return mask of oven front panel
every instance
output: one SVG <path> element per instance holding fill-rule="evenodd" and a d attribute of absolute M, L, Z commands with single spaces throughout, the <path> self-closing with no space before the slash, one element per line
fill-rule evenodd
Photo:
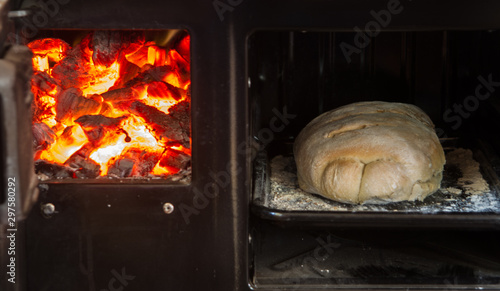
<path fill-rule="evenodd" d="M 251 78 L 249 38 L 256 31 L 266 30 L 297 31 L 352 31 L 355 27 L 373 20 L 371 12 L 388 8 L 389 1 L 321 1 L 308 4 L 303 1 L 156 1 L 93 1 L 86 3 L 58 0 L 56 5 L 37 10 L 26 19 L 15 20 L 18 33 L 34 38 L 40 30 L 103 29 L 186 29 L 191 37 L 191 80 L 192 180 L 190 185 L 132 183 L 116 184 L 94 181 L 40 183 L 40 197 L 27 220 L 18 225 L 26 237 L 25 263 L 18 271 L 26 277 L 25 290 L 110 290 L 122 288 L 126 290 L 247 290 L 254 288 L 269 290 L 297 287 L 268 277 L 267 286 L 256 286 L 254 261 L 257 253 L 258 272 L 265 277 L 268 265 L 262 265 L 262 256 L 273 252 L 274 245 L 287 246 L 286 234 L 267 227 L 266 223 L 250 215 L 253 158 L 260 145 L 252 138 L 256 125 L 252 106 L 258 101 L 250 93 L 257 80 Z M 434 1 L 400 2 L 404 10 L 393 18 L 386 30 L 407 31 L 462 29 L 486 30 L 500 27 L 500 21 L 496 14 L 499 4 L 491 1 L 471 2 Z M 291 246 L 292 252 L 309 250 L 299 243 Z M 262 107 L 262 116 L 275 114 L 272 107 Z M 270 46 L 278 59 L 286 56 Z M 300 233 L 292 229 L 292 237 L 301 240 Z M 283 108 L 278 107 L 278 114 L 286 120 Z M 335 289 L 335 283 L 317 287 Z M 293 137 L 293 132 L 285 132 L 287 138 Z M 51 15 L 44 23 L 42 15 Z M 264 240 L 267 236 L 272 240 L 270 245 Z M 312 228 L 306 231 L 317 237 Z M 14 37 L 19 42 L 26 41 L 21 37 Z M 284 274 L 272 273 L 280 279 Z M 18 3 L 27 7 L 31 3 Z M 280 98 L 271 94 L 270 98 Z"/>

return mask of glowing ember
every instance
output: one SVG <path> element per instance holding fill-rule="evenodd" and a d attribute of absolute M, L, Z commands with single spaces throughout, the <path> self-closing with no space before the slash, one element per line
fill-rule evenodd
<path fill-rule="evenodd" d="M 145 34 L 136 32 L 96 31 L 85 36 L 80 43 L 72 47 L 62 40 L 50 38 L 36 40 L 28 44 L 33 53 L 33 66 L 35 71 L 32 81 L 32 91 L 34 95 L 33 112 L 33 132 L 37 171 L 55 178 L 71 177 L 94 178 L 99 176 L 116 177 L 142 177 L 167 176 L 189 168 L 191 163 L 189 35 L 179 39 L 167 49 L 147 40 Z"/>

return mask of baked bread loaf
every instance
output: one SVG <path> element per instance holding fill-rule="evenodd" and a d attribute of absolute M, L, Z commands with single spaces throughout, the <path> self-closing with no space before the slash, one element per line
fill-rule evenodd
<path fill-rule="evenodd" d="M 319 194 L 330 199 L 346 203 L 384 203 L 408 200 L 422 200 L 439 189 L 442 178 L 443 167 L 445 163 L 445 155 L 434 129 L 434 125 L 428 116 L 418 107 L 409 104 L 374 101 L 355 103 L 324 113 L 313 120 L 299 133 L 294 144 L 294 155 L 296 163 L 299 186 L 307 192 Z"/>

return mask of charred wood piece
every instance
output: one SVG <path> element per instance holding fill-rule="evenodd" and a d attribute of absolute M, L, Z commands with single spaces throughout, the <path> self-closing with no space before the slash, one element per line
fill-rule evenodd
<path fill-rule="evenodd" d="M 101 95 L 104 100 L 104 101 L 109 102 L 126 101 L 139 99 L 140 96 L 139 96 L 138 92 L 131 88 L 126 87 L 128 88 L 123 88 L 119 89 L 111 90 Z"/>
<path fill-rule="evenodd" d="M 56 96 L 56 119 L 60 122 L 64 122 L 70 119 L 76 119 L 83 115 L 94 114 L 99 112 L 101 108 L 101 103 L 94 99 L 86 98 L 82 96 L 82 91 L 76 88 L 70 88 L 63 91 Z"/>
<path fill-rule="evenodd" d="M 64 178 L 69 178 L 73 177 L 71 169 L 63 165 L 54 164 L 46 161 L 44 160 L 38 160 L 34 162 L 35 168 L 35 173 L 39 175 L 44 175 L 47 179 Z"/>
<path fill-rule="evenodd" d="M 68 55 L 53 67 L 52 71 L 52 75 L 55 79 L 59 80 L 63 89 L 72 88 L 78 88 L 83 87 L 90 82 L 92 76 L 88 72 L 91 68 L 89 60 L 89 56 L 86 51 L 82 41 L 81 45 L 72 49 Z"/>
<path fill-rule="evenodd" d="M 122 57 L 121 56 L 119 63 L 120 63 L 119 78 L 115 81 L 114 85 L 110 88 L 112 90 L 125 87 L 125 84 L 136 77 L 140 72 L 140 67 L 133 63 L 129 62 L 126 58 Z"/>
<path fill-rule="evenodd" d="M 159 164 L 161 167 L 165 167 L 168 168 L 168 167 L 177 169 L 178 171 L 187 169 L 188 167 L 191 163 L 191 157 L 183 152 L 171 149 L 168 149 L 164 154 L 161 159 Z"/>
<path fill-rule="evenodd" d="M 149 152 L 139 149 L 129 149 L 129 150 L 121 154 L 119 159 L 118 159 L 109 167 L 108 174 L 114 176 L 121 178 L 130 177 L 141 177 L 145 176 L 152 171 L 155 166 L 158 162 L 161 156 L 160 153 L 153 152 Z"/>
<path fill-rule="evenodd" d="M 185 60 L 189 61 L 190 59 L 190 37 L 189 35 L 185 35 L 177 44 L 177 45 L 175 48 L 175 49 Z"/>
<path fill-rule="evenodd" d="M 170 51 L 170 56 L 175 66 L 174 70 L 178 77 L 180 81 L 184 84 L 189 81 L 191 77 L 190 72 L 190 66 L 189 62 L 182 57 L 179 53 L 174 50 Z"/>
<path fill-rule="evenodd" d="M 121 134 L 121 122 L 128 118 L 125 116 L 114 118 L 108 117 L 101 115 L 84 115 L 80 117 L 74 122 L 81 126 L 85 133 L 89 142 L 93 144 L 94 146 L 98 146 L 104 138 L 112 134 Z"/>
<path fill-rule="evenodd" d="M 64 165 L 71 169 L 72 173 L 73 173 L 73 177 L 78 178 L 95 178 L 99 176 L 100 172 L 100 165 L 95 162 L 89 158 L 90 151 L 88 150 L 92 147 L 84 147 L 76 152 L 66 161 Z"/>
<path fill-rule="evenodd" d="M 94 64 L 103 66 L 108 67 L 114 63 L 118 58 L 122 44 L 120 33 L 117 31 L 112 31 L 98 30 L 93 33 L 92 42 L 91 44 L 93 49 L 92 59 Z"/>
<path fill-rule="evenodd" d="M 178 121 L 185 135 L 189 136 L 190 138 L 190 126 L 191 128 L 190 119 L 190 102 L 188 101 L 182 101 L 172 106 L 169 110 L 169 115 Z"/>
<path fill-rule="evenodd" d="M 31 83 L 32 89 L 36 90 L 39 94 L 41 93 L 45 95 L 51 95 L 51 91 L 52 92 L 59 87 L 59 86 L 56 80 L 51 77 L 50 77 L 48 73 L 44 72 L 36 71 L 38 72 L 35 72 L 32 78 Z"/>
<path fill-rule="evenodd" d="M 145 45 L 145 35 L 144 31 L 122 31 L 121 34 L 121 42 L 122 50 L 124 54 L 131 54 L 135 52 Z"/>
<path fill-rule="evenodd" d="M 178 88 L 168 83 L 160 81 L 152 81 L 148 86 L 147 90 L 148 96 L 162 98 L 169 98 L 173 99 L 177 101 L 181 99 L 186 93 L 186 91 L 180 88 Z"/>
<path fill-rule="evenodd" d="M 33 144 L 35 152 L 36 151 L 45 149 L 51 145 L 55 141 L 56 135 L 49 126 L 44 123 L 34 123 L 32 126 L 33 140 Z"/>
<path fill-rule="evenodd" d="M 70 46 L 64 41 L 60 39 L 52 38 L 46 38 L 42 39 L 34 40 L 27 45 L 31 50 L 36 52 L 35 55 L 42 56 L 47 56 L 50 62 L 54 63 L 64 58 L 70 50 Z"/>
<path fill-rule="evenodd" d="M 117 160 L 109 167 L 108 171 L 108 175 L 111 176 L 119 178 L 124 178 L 132 176 L 132 171 L 136 162 L 136 161 L 130 158 L 121 158 Z"/>
<path fill-rule="evenodd" d="M 186 147 L 189 147 L 189 135 L 186 134 L 179 121 L 171 116 L 166 114 L 154 107 L 144 104 L 139 101 L 134 101 L 130 106 L 129 111 L 145 120 L 156 139 L 161 143 L 165 145 L 174 144 L 180 144 Z"/>
<path fill-rule="evenodd" d="M 155 66 L 157 67 L 152 67 L 139 74 L 134 78 L 126 83 L 125 82 L 125 87 L 133 87 L 135 86 L 147 84 L 156 81 L 161 81 L 174 69 L 170 66 Z"/>

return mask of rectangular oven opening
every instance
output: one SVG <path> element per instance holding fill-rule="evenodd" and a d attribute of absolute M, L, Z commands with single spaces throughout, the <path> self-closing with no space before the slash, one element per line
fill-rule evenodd
<path fill-rule="evenodd" d="M 70 179 L 128 179 L 141 180 L 162 179 L 189 180 L 191 167 L 190 58 L 190 34 L 184 30 L 46 30 L 27 44 L 33 53 L 33 77 L 30 85 L 34 96 L 32 110 L 35 171 L 41 180 Z"/>
<path fill-rule="evenodd" d="M 268 31 L 260 30 L 248 37 L 248 92 L 250 105 L 251 133 L 254 139 L 253 180 L 251 211 L 251 226 L 252 232 L 250 282 L 257 287 L 319 289 L 325 286 L 370 288 L 374 286 L 395 287 L 404 284 L 418 288 L 427 286 L 478 285 L 498 286 L 500 272 L 498 259 L 483 261 L 498 250 L 491 244 L 474 241 L 475 231 L 497 229 L 500 221 L 500 140 L 498 134 L 500 127 L 500 68 L 500 31 L 401 31 L 381 32 L 374 38 L 360 32 L 332 31 Z M 422 201 L 407 201 L 377 205 L 359 205 L 336 202 L 301 190 L 298 184 L 292 146 L 298 134 L 312 119 L 325 112 L 351 103 L 363 101 L 381 101 L 406 103 L 418 106 L 431 118 L 447 159 L 440 190 Z M 474 250 L 475 260 L 466 259 L 463 242 L 454 243 L 460 235 Z M 463 179 L 470 165 L 475 165 L 476 180 Z M 411 253 L 418 244 L 420 253 Z M 442 233 L 431 229 L 442 228 Z M 483 180 L 488 186 L 480 186 Z"/>

